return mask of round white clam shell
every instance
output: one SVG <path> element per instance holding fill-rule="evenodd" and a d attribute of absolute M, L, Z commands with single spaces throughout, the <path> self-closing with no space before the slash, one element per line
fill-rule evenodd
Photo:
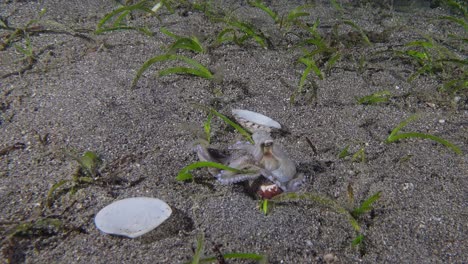
<path fill-rule="evenodd" d="M 236 118 L 258 125 L 266 127 L 273 128 L 281 129 L 281 125 L 276 121 L 266 116 L 259 113 L 247 110 L 238 109 L 234 109 L 233 108 L 232 113 Z"/>
<path fill-rule="evenodd" d="M 141 197 L 135 197 L 116 201 L 105 207 L 98 212 L 95 218 L 96 227 L 103 232 L 109 234 L 121 235 L 126 237 L 135 238 L 144 234 L 152 230 L 169 218 L 172 212 L 171 208 L 163 201 L 157 198 Z"/>

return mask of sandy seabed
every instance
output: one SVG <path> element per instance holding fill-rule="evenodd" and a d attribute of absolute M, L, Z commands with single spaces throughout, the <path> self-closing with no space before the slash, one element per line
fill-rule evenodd
<path fill-rule="evenodd" d="M 209 19 L 205 13 L 181 6 L 170 13 L 164 8 L 158 11 L 158 18 L 136 12 L 125 21 L 134 26 L 146 26 L 154 35 L 150 37 L 132 29 L 93 34 L 99 20 L 118 6 L 115 1 L 1 1 L 0 17 L 7 27 L 24 28 L 31 19 L 39 19 L 28 28 L 29 45 L 26 36 L 19 36 L 0 51 L 0 223 L 3 262 L 16 263 L 182 263 L 192 260 L 198 234 L 205 236 L 203 257 L 215 256 L 219 245 L 221 253 L 250 252 L 268 256 L 269 263 L 466 263 L 468 259 L 468 168 L 467 164 L 468 114 L 466 89 L 454 95 L 437 91 L 443 83 L 439 74 L 422 74 L 409 83 L 408 79 L 418 68 L 411 60 L 398 57 L 390 50 L 405 50 L 405 43 L 430 37 L 446 46 L 465 60 L 468 48 L 457 42 L 443 42 L 452 34 L 468 37 L 462 27 L 438 17 L 455 15 L 445 7 L 431 7 L 424 1 L 421 6 L 394 4 L 367 4 L 362 1 L 342 1 L 341 12 L 327 1 L 264 1 L 267 5 L 280 14 L 304 4 L 310 4 L 301 20 L 311 26 L 319 18 L 318 33 L 339 51 L 342 58 L 319 79 L 312 71 L 292 105 L 290 97 L 297 89 L 305 65 L 297 62 L 304 52 L 299 43 L 312 36 L 295 26 L 279 28 L 266 13 L 241 1 L 225 1 L 215 4 L 216 10 L 223 8 L 226 15 L 250 23 L 267 38 L 267 49 L 250 39 L 241 46 L 228 42 L 214 46 L 215 38 L 227 24 Z M 288 132 L 276 137 L 307 177 L 303 192 L 321 194 L 350 209 L 349 192 L 351 186 L 357 203 L 380 191 L 382 196 L 374 205 L 374 209 L 358 218 L 365 240 L 357 248 L 350 245 L 357 234 L 345 216 L 312 201 L 301 201 L 276 204 L 266 216 L 258 208 L 259 200 L 246 192 L 243 185 L 220 185 L 204 170 L 194 171 L 195 182 L 177 182 L 175 178 L 180 169 L 198 159 L 190 147 L 207 116 L 196 104 L 208 106 L 228 115 L 233 108 L 249 109 L 270 116 L 285 126 Z M 93 218 L 100 209 L 115 200 L 138 196 L 156 197 L 168 202 L 174 213 L 162 226 L 137 239 L 105 235 L 95 228 Z M 214 81 L 186 75 L 154 76 L 158 70 L 178 64 L 174 62 L 157 63 L 147 70 L 132 90 L 131 83 L 138 69 L 151 57 L 165 53 L 174 39 L 160 32 L 161 26 L 180 36 L 197 36 L 207 49 L 205 53 L 178 51 L 208 67 L 215 75 Z M 97 153 L 104 161 L 95 184 L 81 184 L 74 195 L 65 192 L 65 185 L 54 193 L 50 208 L 46 203 L 48 192 L 55 183 L 71 178 L 80 166 L 68 153 L 82 153 L 88 150 Z M 458 155 L 443 145 L 430 140 L 410 139 L 388 144 L 384 143 L 391 130 L 414 113 L 420 117 L 401 130 L 436 135 L 460 147 L 464 154 Z M 222 149 L 242 138 L 218 119 L 213 120 L 212 144 Z M 387 102 L 371 105 L 358 104 L 356 98 L 387 90 L 392 96 Z M 351 21 L 369 35 L 370 45 L 364 42 L 359 30 L 341 21 Z M 1 26 L 0 33 L 3 43 L 14 32 Z M 35 52 L 29 59 L 19 50 L 29 46 Z M 365 161 L 352 156 L 362 148 L 365 154 Z M 57 219 L 62 226 L 55 227 L 43 219 Z M 337 156 L 347 145 L 349 154 L 345 159 Z M 244 260 L 226 260 L 227 263 L 250 263 Z M 318 60 L 320 69 L 326 69 L 326 62 Z M 306 49 L 313 50 L 315 45 L 307 44 Z M 337 35 L 332 30 L 338 24 Z"/>

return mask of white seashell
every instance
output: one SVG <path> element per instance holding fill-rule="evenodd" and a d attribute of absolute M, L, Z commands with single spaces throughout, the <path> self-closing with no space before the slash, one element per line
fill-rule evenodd
<path fill-rule="evenodd" d="M 95 223 L 98 229 L 105 233 L 109 234 L 120 235 L 132 238 L 135 238 L 144 234 L 152 230 L 169 218 L 172 212 L 171 208 L 163 201 L 159 199 L 146 197 L 135 197 L 121 200 L 114 202 L 100 210 L 95 217 Z"/>
<path fill-rule="evenodd" d="M 281 129 L 281 125 L 276 121 L 266 116 L 252 111 L 237 109 L 232 109 L 232 113 L 238 122 L 242 125 L 249 128 L 256 130 L 264 130 L 268 132 L 273 128 Z"/>

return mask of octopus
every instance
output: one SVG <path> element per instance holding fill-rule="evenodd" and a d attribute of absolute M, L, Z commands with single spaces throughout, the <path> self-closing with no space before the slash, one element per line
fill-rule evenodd
<path fill-rule="evenodd" d="M 225 184 L 232 184 L 244 181 L 253 180 L 263 177 L 269 180 L 272 184 L 262 187 L 269 192 L 276 189 L 278 193 L 283 192 L 293 192 L 298 190 L 304 183 L 304 175 L 296 171 L 296 165 L 285 151 L 281 145 L 274 141 L 269 133 L 265 131 L 257 131 L 252 136 L 254 144 L 247 142 L 238 142 L 228 148 L 235 152 L 231 155 L 222 154 L 199 143 L 195 148 L 198 156 L 201 161 L 211 161 L 220 163 L 247 173 L 242 173 L 224 170 L 210 169 L 210 173 L 215 176 L 220 183 Z M 272 196 L 272 194 L 267 194 L 267 196 Z"/>

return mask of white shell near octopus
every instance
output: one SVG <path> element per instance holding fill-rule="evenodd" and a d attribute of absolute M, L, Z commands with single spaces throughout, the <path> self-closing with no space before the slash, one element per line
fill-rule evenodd
<path fill-rule="evenodd" d="M 116 201 L 105 207 L 98 212 L 95 218 L 96 227 L 104 233 L 124 236 L 132 238 L 135 238 L 144 234 L 152 230 L 169 218 L 172 212 L 171 208 L 163 201 L 159 199 L 146 197 L 135 197 Z"/>
<path fill-rule="evenodd" d="M 272 128 L 281 129 L 281 125 L 276 121 L 266 116 L 252 111 L 246 110 L 236 109 L 232 109 L 232 113 L 236 119 L 242 125 L 248 127 L 252 125 L 256 126 L 254 128 L 262 129 L 261 128 L 261 127 L 266 128 Z M 265 129 L 268 130 L 270 129 Z"/>

